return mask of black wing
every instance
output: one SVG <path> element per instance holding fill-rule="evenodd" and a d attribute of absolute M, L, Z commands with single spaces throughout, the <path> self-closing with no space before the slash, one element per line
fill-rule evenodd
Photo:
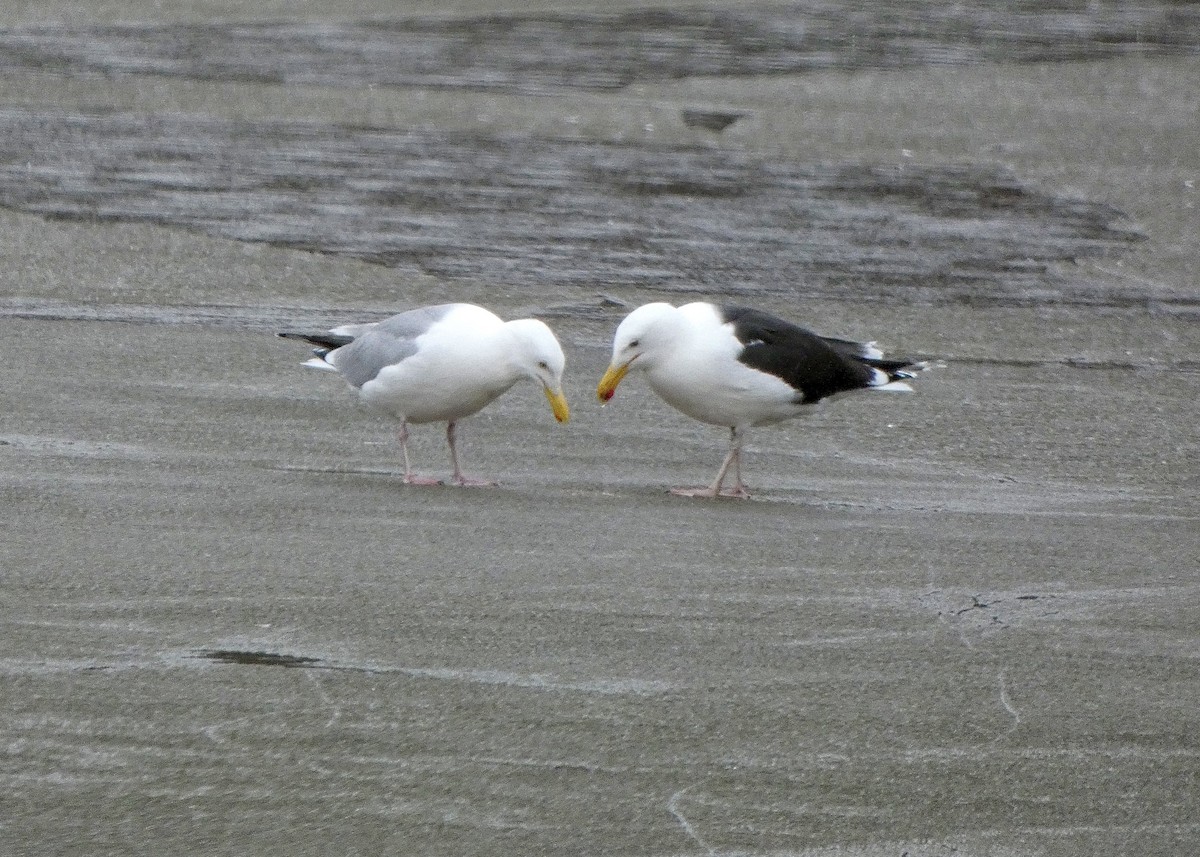
<path fill-rule="evenodd" d="M 340 335 L 329 333 L 317 333 L 313 334 L 297 332 L 280 332 L 276 335 L 282 338 L 301 340 L 317 346 L 327 352 L 350 343 L 354 340 L 353 336 Z"/>
<path fill-rule="evenodd" d="M 846 340 L 821 337 L 813 332 L 762 311 L 736 306 L 722 306 L 720 312 L 725 321 L 733 325 L 734 335 L 745 345 L 738 359 L 746 365 L 779 378 L 797 390 L 797 403 L 810 404 L 837 393 L 872 386 L 877 377 L 873 367 L 877 366 L 890 374 L 889 364 L 896 363 L 898 368 L 908 364 L 903 361 L 888 361 L 868 357 L 866 346 Z"/>

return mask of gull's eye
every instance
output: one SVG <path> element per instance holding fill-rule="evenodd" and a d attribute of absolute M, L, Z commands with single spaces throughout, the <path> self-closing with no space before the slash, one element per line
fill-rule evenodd
<path fill-rule="evenodd" d="M 640 343 L 640 340 L 636 339 L 634 339 L 629 343 L 629 347 L 634 348 L 634 347 L 638 347 Z"/>
<path fill-rule="evenodd" d="M 544 361 L 538 361 L 538 367 L 542 369 L 549 369 L 548 364 Z"/>

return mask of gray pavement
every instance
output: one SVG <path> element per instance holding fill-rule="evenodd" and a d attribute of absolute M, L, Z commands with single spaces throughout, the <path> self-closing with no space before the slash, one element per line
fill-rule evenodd
<path fill-rule="evenodd" d="M 808 419 L 752 432 L 746 454 L 751 502 L 681 500 L 663 489 L 709 479 L 724 452 L 725 433 L 675 414 L 632 377 L 602 410 L 593 395 L 621 309 L 602 300 L 680 299 L 679 284 L 441 277 L 421 268 L 241 241 L 160 221 L 43 218 L 23 204 L 0 209 L 0 396 L 0 853 L 16 855 L 243 854 L 600 855 L 1192 855 L 1200 835 L 1200 502 L 1197 297 L 1200 61 L 1190 54 L 1037 63 L 847 69 L 641 82 L 613 90 L 523 94 L 404 86 L 365 88 L 27 69 L 0 79 L 0 108 L 57 114 L 105 110 L 239 121 L 281 120 L 648 146 L 797 164 L 978 165 L 1002 168 L 1048 197 L 1110 206 L 1146 240 L 1044 263 L 1045 293 L 995 277 L 975 297 L 890 300 L 857 282 L 853 298 L 765 288 L 749 297 L 825 333 L 878 339 L 889 349 L 945 359 L 909 396 L 864 395 L 828 404 Z M 564 341 L 572 422 L 556 426 L 537 388 L 521 385 L 461 429 L 469 469 L 502 481 L 498 489 L 406 488 L 388 424 L 361 410 L 338 378 L 302 369 L 304 350 L 271 335 L 276 328 L 368 317 L 447 298 L 478 301 L 507 316 L 541 312 Z M 126 3 L 20 5 L 0 14 L 0 26 L 177 20 L 182 13 Z M 423 473 L 449 472 L 440 427 L 419 428 L 412 448 Z M 680 109 L 699 105 L 749 114 L 719 135 L 681 123 Z M 267 4 L 261 18 L 336 18 L 317 4 Z M 476 3 L 411 9 L 440 18 L 504 8 Z M 194 4 L 193 20 L 233 20 L 238 5 Z M 386 16 L 389 5 L 362 2 L 344 17 Z"/>

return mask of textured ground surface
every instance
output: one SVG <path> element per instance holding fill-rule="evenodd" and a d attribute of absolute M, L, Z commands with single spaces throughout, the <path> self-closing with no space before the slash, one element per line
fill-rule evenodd
<path fill-rule="evenodd" d="M 580 3 L 413 3 L 397 18 L 386 3 L 197 3 L 164 11 L 133 1 L 50 2 L 0 11 L 0 578 L 0 851 L 6 854 L 1093 855 L 1191 855 L 1200 832 L 1200 406 L 1197 19 L 1190 6 L 911 4 L 858 8 L 614 3 L 604 16 Z M 631 379 L 603 411 L 592 395 L 623 303 L 732 296 L 835 333 L 947 361 L 909 396 L 863 396 L 751 435 L 746 464 L 754 501 L 710 503 L 666 496 L 664 486 L 707 481 L 723 454 L 724 432 L 688 422 Z M 478 300 L 509 316 L 537 312 L 557 328 L 567 350 L 572 423 L 556 426 L 535 388 L 521 386 L 462 429 L 470 469 L 502 480 L 495 490 L 406 489 L 386 425 L 358 409 L 338 379 L 300 368 L 304 353 L 272 330 L 365 318 L 444 299 Z M 413 447 L 423 472 L 446 471 L 439 428 L 423 428 Z"/>

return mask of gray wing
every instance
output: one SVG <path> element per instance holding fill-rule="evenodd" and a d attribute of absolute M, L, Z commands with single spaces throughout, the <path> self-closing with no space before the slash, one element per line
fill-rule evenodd
<path fill-rule="evenodd" d="M 398 338 L 409 339 L 414 339 L 424 333 L 431 327 L 445 317 L 460 304 L 449 303 L 440 305 L 424 307 L 396 314 L 378 323 L 377 330 L 381 331 Z"/>
<path fill-rule="evenodd" d="M 373 330 L 381 329 L 401 338 L 416 338 L 426 331 L 430 326 L 443 318 L 459 304 L 445 304 L 418 308 L 400 313 L 378 322 L 357 323 L 341 325 L 330 330 L 333 335 L 358 338 Z"/>
<path fill-rule="evenodd" d="M 331 352 L 326 359 L 353 385 L 360 388 L 376 377 L 383 368 L 399 363 L 417 352 L 416 339 L 455 308 L 455 303 L 416 309 L 398 314 L 376 323 L 335 328 L 335 332 L 356 337 L 353 341 Z"/>

